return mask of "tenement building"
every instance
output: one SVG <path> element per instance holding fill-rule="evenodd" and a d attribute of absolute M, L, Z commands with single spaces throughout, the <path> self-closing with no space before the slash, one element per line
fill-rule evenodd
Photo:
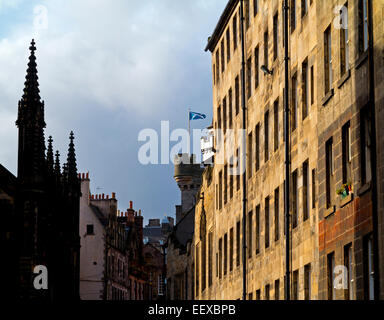
<path fill-rule="evenodd" d="M 383 55 L 384 3 L 379 0 L 322 1 L 318 0 L 289 0 L 289 84 L 290 200 L 290 290 L 292 299 L 372 299 L 380 295 L 380 276 L 383 272 L 383 152 L 384 142 L 379 120 L 383 120 Z M 283 1 L 244 0 L 245 64 L 245 81 L 243 85 L 241 73 L 242 62 L 240 1 L 230 0 L 205 48 L 212 53 L 213 89 L 213 127 L 216 131 L 214 165 L 205 169 L 195 209 L 194 254 L 194 299 L 240 299 L 243 294 L 243 230 L 246 237 L 246 298 L 252 300 L 284 299 L 285 271 L 284 184 L 285 150 L 283 114 L 285 65 L 283 29 Z M 243 213 L 242 174 L 246 174 L 246 221 L 242 221 Z M 241 143 L 241 129 L 245 129 L 246 144 L 243 149 Z M 243 128 L 242 107 L 246 107 L 246 127 Z M 243 166 L 239 160 L 243 151 L 247 154 Z M 241 105 L 243 87 L 245 91 L 245 106 Z"/>
<path fill-rule="evenodd" d="M 163 261 L 151 248 L 145 249 L 143 242 L 143 217 L 140 209 L 137 213 L 133 208 L 133 202 L 130 200 L 130 207 L 125 212 L 118 210 L 118 201 L 114 192 L 110 195 L 100 194 L 92 194 L 90 190 L 90 180 L 89 173 L 78 175 L 81 180 L 80 223 L 81 248 L 80 283 L 80 297 L 84 300 L 151 300 L 157 291 L 158 283 L 151 279 L 155 268 L 158 273 L 157 265 Z"/>

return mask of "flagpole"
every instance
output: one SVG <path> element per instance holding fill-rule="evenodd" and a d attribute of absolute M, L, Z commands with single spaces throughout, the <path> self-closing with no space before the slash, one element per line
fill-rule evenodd
<path fill-rule="evenodd" d="M 192 155 L 191 140 L 190 124 L 190 116 L 191 108 L 188 108 L 188 128 L 189 140 L 190 146 L 189 144 L 190 155 Z"/>

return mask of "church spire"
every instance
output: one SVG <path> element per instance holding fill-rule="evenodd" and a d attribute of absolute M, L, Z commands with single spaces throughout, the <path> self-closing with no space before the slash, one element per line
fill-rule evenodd
<path fill-rule="evenodd" d="M 26 102 L 40 102 L 40 95 L 37 71 L 36 57 L 35 54 L 36 48 L 34 39 L 32 39 L 31 45 L 29 48 L 31 53 L 30 54 L 27 72 L 24 90 L 23 99 Z"/>
<path fill-rule="evenodd" d="M 61 172 L 60 161 L 60 155 L 59 151 L 56 151 L 55 158 L 55 174 L 58 176 L 60 176 Z"/>
<path fill-rule="evenodd" d="M 16 124 L 19 129 L 19 147 L 18 174 L 19 178 L 24 178 L 31 182 L 34 181 L 41 181 L 46 169 L 44 129 L 46 125 L 44 118 L 44 103 L 40 98 L 36 59 L 35 53 L 36 49 L 34 40 L 32 40 L 30 48 L 30 53 L 23 95 L 18 106 L 18 117 Z"/>
<path fill-rule="evenodd" d="M 48 172 L 53 172 L 54 163 L 53 146 L 52 144 L 53 142 L 52 136 L 49 136 L 48 142 L 47 155 L 47 162 Z"/>
<path fill-rule="evenodd" d="M 71 131 L 70 136 L 70 142 L 68 151 L 67 164 L 68 175 L 70 178 L 75 177 L 77 177 L 77 170 L 76 157 L 74 145 L 74 135 L 73 131 Z"/>

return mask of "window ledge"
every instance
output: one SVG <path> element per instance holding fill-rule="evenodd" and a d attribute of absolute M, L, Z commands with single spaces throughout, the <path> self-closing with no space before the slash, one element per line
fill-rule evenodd
<path fill-rule="evenodd" d="M 323 107 L 324 106 L 331 100 L 331 99 L 334 95 L 334 90 L 332 87 L 332 89 L 328 91 L 328 92 L 324 97 L 321 102 Z"/>
<path fill-rule="evenodd" d="M 368 55 L 368 50 L 366 51 L 362 53 L 361 52 L 358 58 L 355 63 L 355 68 L 358 69 L 362 66 L 365 61 L 367 61 Z"/>
<path fill-rule="evenodd" d="M 325 210 L 324 214 L 324 218 L 327 218 L 334 213 L 335 213 L 335 205 L 332 205 L 331 207 Z"/>
<path fill-rule="evenodd" d="M 346 81 L 350 78 L 351 74 L 351 72 L 349 68 L 341 77 L 337 84 L 338 88 L 340 89 Z"/>
<path fill-rule="evenodd" d="M 366 183 L 358 189 L 357 195 L 358 194 L 360 196 L 361 196 L 367 192 L 371 190 L 371 182 L 368 182 Z"/>
<path fill-rule="evenodd" d="M 340 199 L 340 208 L 342 208 L 348 204 L 353 201 L 354 195 L 353 197 L 353 193 L 349 193 L 348 196 L 347 195 L 344 199 Z"/>

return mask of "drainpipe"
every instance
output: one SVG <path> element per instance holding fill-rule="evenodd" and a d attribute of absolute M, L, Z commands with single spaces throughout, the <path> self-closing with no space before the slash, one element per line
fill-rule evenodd
<path fill-rule="evenodd" d="M 372 134 L 371 145 L 372 143 L 371 152 L 372 182 L 372 210 L 373 232 L 373 240 L 374 244 L 373 246 L 374 282 L 374 294 L 375 300 L 380 300 L 380 288 L 379 265 L 379 252 L 378 248 L 379 244 L 378 237 L 379 232 L 377 194 L 377 177 L 376 132 L 375 97 L 375 77 L 374 73 L 375 69 L 374 64 L 374 51 L 373 28 L 373 9 L 372 0 L 368 0 L 368 7 L 369 21 L 368 25 L 369 29 L 369 96 L 369 102 L 371 114 L 371 130 Z"/>
<path fill-rule="evenodd" d="M 242 60 L 242 70 L 241 74 L 242 90 L 242 105 L 243 135 L 244 133 L 243 142 L 243 153 L 242 160 L 243 170 L 244 170 L 242 179 L 243 193 L 243 233 L 242 231 L 243 237 L 243 300 L 246 300 L 247 290 L 247 280 L 246 276 L 247 268 L 247 259 L 246 255 L 247 251 L 246 240 L 246 221 L 247 199 L 247 186 L 246 163 L 246 144 L 247 140 L 246 125 L 246 114 L 247 110 L 246 105 L 245 79 L 245 47 L 244 14 L 244 0 L 240 0 L 240 9 L 241 31 L 241 38 Z"/>
<path fill-rule="evenodd" d="M 285 258 L 286 262 L 285 279 L 285 299 L 290 301 L 290 214 L 289 210 L 290 206 L 290 196 L 289 192 L 290 186 L 290 153 L 289 116 L 290 112 L 289 107 L 289 51 L 289 45 L 288 14 L 289 11 L 288 0 L 284 0 L 283 8 L 284 16 L 284 46 L 285 52 L 284 56 L 285 72 L 284 104 L 284 126 L 285 148 L 285 187 L 284 191 L 285 197 L 285 204 L 284 208 L 285 220 L 285 243 L 286 247 Z"/>

